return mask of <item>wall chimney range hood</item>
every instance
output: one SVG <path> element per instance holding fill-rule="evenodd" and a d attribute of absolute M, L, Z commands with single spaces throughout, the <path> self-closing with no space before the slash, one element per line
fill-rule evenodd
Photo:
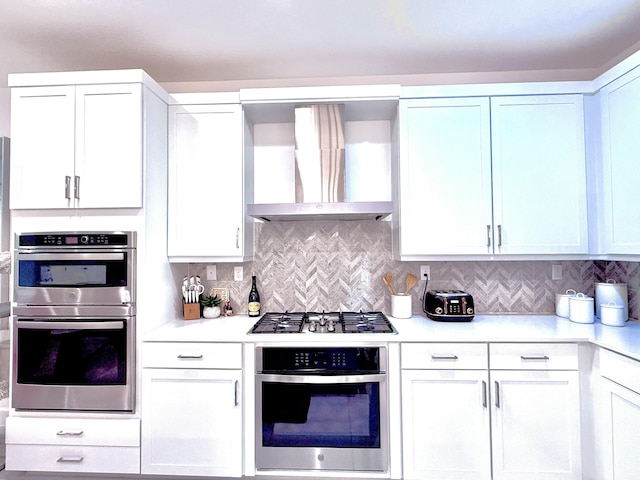
<path fill-rule="evenodd" d="M 392 213 L 392 202 L 329 202 L 325 203 L 256 204 L 248 204 L 246 213 L 251 217 L 265 221 L 286 221 L 349 220 L 381 220 Z"/>

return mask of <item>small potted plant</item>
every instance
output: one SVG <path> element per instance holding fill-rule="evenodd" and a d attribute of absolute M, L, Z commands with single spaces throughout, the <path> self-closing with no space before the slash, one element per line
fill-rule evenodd
<path fill-rule="evenodd" d="M 202 314 L 204 318 L 216 318 L 220 316 L 221 312 L 220 307 L 221 299 L 216 295 L 212 296 L 203 296 L 200 301 L 203 310 Z"/>

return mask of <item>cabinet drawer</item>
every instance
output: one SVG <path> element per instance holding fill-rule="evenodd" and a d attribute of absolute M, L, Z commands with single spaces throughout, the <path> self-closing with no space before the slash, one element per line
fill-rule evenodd
<path fill-rule="evenodd" d="M 401 355 L 402 369 L 454 369 L 477 370 L 485 370 L 488 368 L 487 351 L 487 345 L 483 343 L 408 343 L 402 345 Z"/>
<path fill-rule="evenodd" d="M 136 447 L 108 447 L 86 446 L 36 445 L 21 445 L 11 444 L 6 447 L 6 470 L 29 471 L 64 472 L 135 474 L 140 474 L 140 449 Z"/>
<path fill-rule="evenodd" d="M 117 419 L 109 418 L 95 419 L 73 418 L 42 418 L 8 417 L 6 429 L 6 444 L 20 444 L 77 445 L 140 447 L 140 419 Z"/>
<path fill-rule="evenodd" d="M 142 344 L 142 363 L 144 368 L 192 368 L 209 369 L 213 368 L 232 369 L 242 369 L 242 345 L 238 343 L 209 343 L 187 342 L 152 342 Z"/>
<path fill-rule="evenodd" d="M 640 394 L 640 362 L 631 359 L 604 349 L 600 349 L 600 374 L 608 379 Z"/>
<path fill-rule="evenodd" d="M 503 344 L 489 344 L 490 369 L 517 370 L 578 370 L 578 346 L 574 344 L 544 343 L 507 343 Z"/>

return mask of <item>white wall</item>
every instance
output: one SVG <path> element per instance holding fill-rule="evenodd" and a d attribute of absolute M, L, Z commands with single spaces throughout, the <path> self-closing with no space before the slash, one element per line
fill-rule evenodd
<path fill-rule="evenodd" d="M 10 137 L 10 88 L 0 88 L 0 137 Z"/>

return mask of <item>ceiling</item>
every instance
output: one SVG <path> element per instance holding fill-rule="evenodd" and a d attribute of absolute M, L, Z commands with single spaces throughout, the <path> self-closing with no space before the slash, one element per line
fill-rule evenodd
<path fill-rule="evenodd" d="M 449 73 L 569 70 L 576 80 L 591 78 L 640 48 L 640 0 L 97 0 L 0 0 L 0 87 L 6 87 L 8 73 L 78 70 L 142 68 L 159 82 L 233 81 L 327 77 L 354 77 L 388 75 L 416 75 Z"/>

